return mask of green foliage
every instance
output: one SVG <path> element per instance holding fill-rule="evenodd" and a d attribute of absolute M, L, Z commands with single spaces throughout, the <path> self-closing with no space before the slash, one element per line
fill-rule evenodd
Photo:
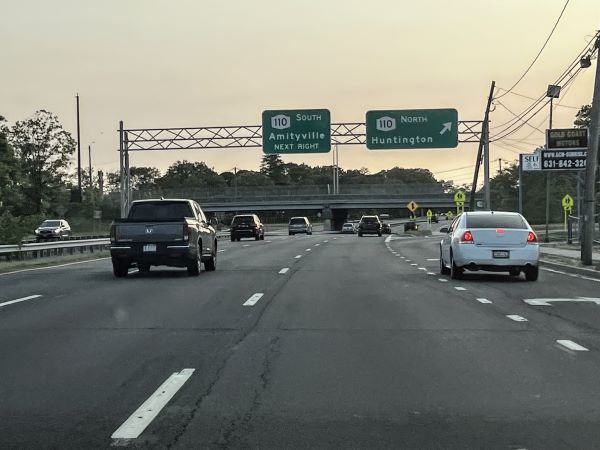
<path fill-rule="evenodd" d="M 289 184 L 288 177 L 286 171 L 286 165 L 281 158 L 280 155 L 274 154 L 270 155 L 264 155 L 261 162 L 260 171 L 263 175 L 267 176 L 275 185 L 285 185 Z"/>
<path fill-rule="evenodd" d="M 4 211 L 0 216 L 0 243 L 5 244 L 19 244 L 22 240 L 25 237 L 33 234 L 33 230 L 42 222 L 43 216 L 39 215 L 23 216 L 13 216 L 9 211 Z"/>
<path fill-rule="evenodd" d="M 592 110 L 591 105 L 583 105 L 576 115 L 574 122 L 575 127 L 580 128 L 585 128 L 590 126 L 591 120 L 591 112 Z"/>
<path fill-rule="evenodd" d="M 156 184 L 162 188 L 200 187 L 216 187 L 226 185 L 225 180 L 219 176 L 217 172 L 210 168 L 203 162 L 191 162 L 184 160 L 175 163 L 168 168 L 164 176 L 157 180 Z"/>
<path fill-rule="evenodd" d="M 56 115 L 44 110 L 39 110 L 31 118 L 16 122 L 9 134 L 9 140 L 19 161 L 24 180 L 23 191 L 28 209 L 30 213 L 38 213 L 43 211 L 48 202 L 52 197 L 52 191 L 65 182 L 70 156 L 75 152 L 75 142 L 70 133 L 64 130 Z"/>

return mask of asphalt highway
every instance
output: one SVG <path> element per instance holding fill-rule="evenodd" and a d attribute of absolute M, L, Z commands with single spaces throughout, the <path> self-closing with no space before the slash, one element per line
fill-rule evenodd
<path fill-rule="evenodd" d="M 0 449 L 46 448 L 69 449 L 125 447 L 134 448 L 288 449 L 293 448 L 497 449 L 600 449 L 600 281 L 542 269 L 538 283 L 499 274 L 472 273 L 457 282 L 439 274 L 439 237 L 410 237 L 399 231 L 389 238 L 316 233 L 311 236 L 267 235 L 265 241 L 219 242 L 217 270 L 190 277 L 182 269 L 156 268 L 145 274 L 133 270 L 126 279 L 114 279 L 108 259 L 0 275 Z"/>

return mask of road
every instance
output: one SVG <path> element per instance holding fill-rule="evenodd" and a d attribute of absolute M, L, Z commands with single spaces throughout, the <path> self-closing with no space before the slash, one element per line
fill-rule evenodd
<path fill-rule="evenodd" d="M 599 281 L 544 270 L 534 283 L 500 274 L 469 274 L 457 282 L 439 274 L 438 237 L 411 237 L 398 233 L 390 239 L 316 233 L 311 236 L 267 236 L 265 241 L 220 242 L 217 271 L 190 277 L 181 269 L 155 268 L 146 275 L 134 271 L 125 279 L 113 279 L 109 259 L 0 276 L 0 448 L 175 448 L 233 448 L 584 449 L 600 447 L 600 306 L 594 302 L 553 302 L 550 306 L 527 304 L 524 299 L 598 298 Z M 151 406 L 154 415 L 134 439 L 116 433 L 142 403 L 169 394 L 163 408 Z M 162 384 L 177 379 L 178 386 Z"/>

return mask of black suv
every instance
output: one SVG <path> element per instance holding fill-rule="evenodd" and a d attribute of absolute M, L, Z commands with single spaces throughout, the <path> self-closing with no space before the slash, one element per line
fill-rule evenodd
<path fill-rule="evenodd" d="M 234 216 L 231 225 L 231 241 L 240 241 L 241 237 L 255 238 L 255 240 L 264 240 L 265 231 L 264 226 L 256 214 L 250 214 L 248 215 L 238 215 Z"/>
<path fill-rule="evenodd" d="M 363 216 L 360 221 L 358 227 L 358 236 L 362 236 L 364 234 L 377 234 L 378 236 L 382 236 L 382 224 L 378 216 Z"/>

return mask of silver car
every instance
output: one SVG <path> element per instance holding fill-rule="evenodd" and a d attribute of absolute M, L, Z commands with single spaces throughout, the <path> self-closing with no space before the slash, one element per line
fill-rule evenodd
<path fill-rule="evenodd" d="M 289 236 L 300 233 L 305 233 L 308 235 L 312 235 L 312 225 L 307 217 L 291 217 L 288 227 Z"/>
<path fill-rule="evenodd" d="M 454 279 L 460 278 L 465 270 L 476 271 L 481 270 L 499 272 L 507 272 L 512 276 L 517 276 L 523 271 L 528 281 L 536 281 L 538 277 L 539 248 L 537 236 L 524 217 L 517 213 L 511 212 L 467 212 L 457 216 L 449 227 L 443 227 L 439 230 L 446 233 L 440 244 L 440 270 L 442 274 L 450 275 Z"/>

